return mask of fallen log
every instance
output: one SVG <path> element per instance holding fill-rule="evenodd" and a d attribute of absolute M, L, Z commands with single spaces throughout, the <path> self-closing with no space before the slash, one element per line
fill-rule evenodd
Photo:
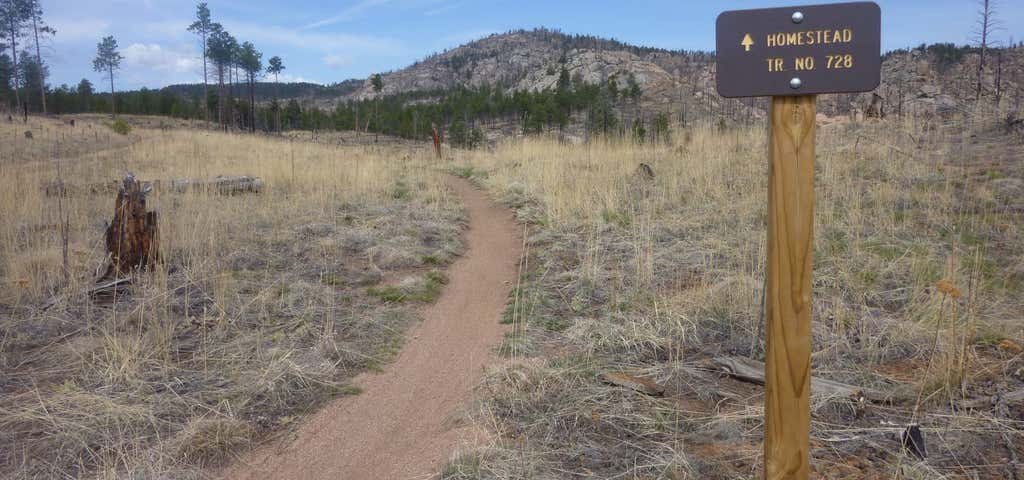
<path fill-rule="evenodd" d="M 121 278 L 101 283 L 87 290 L 86 293 L 89 297 L 95 298 L 100 297 L 112 297 L 118 295 L 126 295 L 128 291 L 128 288 L 131 283 L 131 278 Z"/>
<path fill-rule="evenodd" d="M 225 195 L 234 195 L 248 193 L 260 193 L 263 187 L 263 182 L 261 178 L 248 176 L 218 176 L 208 180 L 191 180 L 185 179 L 171 180 L 169 183 L 169 189 L 174 192 L 179 193 L 193 192 L 214 193 Z M 162 186 L 158 183 L 154 185 L 158 189 Z"/>
<path fill-rule="evenodd" d="M 117 298 L 129 295 L 132 280 L 129 276 L 125 278 L 118 278 L 113 280 L 105 281 L 101 278 L 100 282 L 94 286 L 89 288 L 84 291 L 85 295 L 94 300 L 107 302 Z M 45 311 L 67 298 L 66 294 L 51 297 L 48 301 L 41 305 L 41 310 Z"/>
<path fill-rule="evenodd" d="M 605 383 L 630 389 L 649 396 L 660 396 L 664 395 L 665 391 L 664 387 L 653 381 L 622 372 L 608 372 L 601 374 L 600 379 Z"/>
<path fill-rule="evenodd" d="M 262 191 L 264 184 L 261 178 L 248 176 L 218 176 L 208 180 L 176 179 L 165 181 L 139 182 L 143 189 L 148 189 L 165 193 L 183 193 L 192 192 L 231 195 L 251 193 L 257 194 Z M 102 195 L 116 193 L 121 187 L 121 181 L 100 182 L 87 184 L 73 184 L 58 180 L 43 183 L 41 188 L 46 196 L 51 197 L 61 196 L 65 197 L 80 195 Z"/>
<path fill-rule="evenodd" d="M 831 380 L 812 376 L 811 383 L 811 395 L 821 395 L 833 397 L 843 397 L 858 400 L 864 399 L 878 403 L 887 403 L 895 401 L 893 396 L 867 388 L 855 386 Z M 730 376 L 740 380 L 761 385 L 765 384 L 765 364 L 755 360 L 739 357 L 716 357 L 711 362 Z"/>
<path fill-rule="evenodd" d="M 1024 388 L 1000 394 L 975 399 L 965 400 L 958 403 L 960 407 L 966 409 L 972 409 L 987 408 L 995 406 L 1001 403 L 1012 404 L 1024 403 Z"/>
<path fill-rule="evenodd" d="M 55 181 L 44 182 L 41 187 L 44 193 L 48 197 L 55 197 L 60 196 L 64 197 L 80 195 L 100 195 L 116 193 L 121 186 L 121 182 L 115 180 L 110 182 L 94 183 L 82 185 L 71 184 L 67 183 L 62 180 L 53 180 Z"/>
<path fill-rule="evenodd" d="M 148 268 L 156 263 L 159 258 L 158 218 L 157 213 L 146 210 L 146 196 L 151 190 L 150 186 L 145 186 L 129 173 L 124 179 L 116 199 L 114 216 L 106 231 L 106 249 L 110 259 L 110 265 L 100 280 L 116 277 L 122 277 L 135 271 Z"/>

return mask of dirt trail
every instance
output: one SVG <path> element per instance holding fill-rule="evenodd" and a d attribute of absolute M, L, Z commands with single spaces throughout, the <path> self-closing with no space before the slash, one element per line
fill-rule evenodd
<path fill-rule="evenodd" d="M 422 310 L 423 321 L 411 330 L 397 359 L 381 373 L 360 375 L 353 383 L 363 390 L 359 395 L 338 399 L 310 418 L 297 432 L 289 445 L 272 444 L 256 450 L 226 472 L 226 479 L 320 479 L 375 480 L 430 478 L 461 440 L 472 442 L 472 429 L 452 427 L 451 419 L 468 400 L 484 366 L 493 356 L 493 349 L 501 340 L 504 330 L 499 321 L 517 272 L 522 240 L 510 211 L 496 204 L 464 180 L 452 179 L 449 184 L 462 198 L 469 218 L 465 254 L 450 267 L 448 284 L 438 301 Z"/>

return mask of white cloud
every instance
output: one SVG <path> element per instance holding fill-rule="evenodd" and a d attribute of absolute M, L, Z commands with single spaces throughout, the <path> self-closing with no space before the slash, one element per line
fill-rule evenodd
<path fill-rule="evenodd" d="M 276 26 L 229 22 L 225 27 L 237 37 L 252 40 L 258 48 L 262 45 L 281 45 L 299 48 L 305 50 L 314 49 L 324 52 L 331 52 L 351 50 L 377 55 L 396 55 L 404 53 L 404 48 L 397 42 L 393 40 L 379 37 L 338 33 L 308 33 Z"/>
<path fill-rule="evenodd" d="M 424 15 L 429 16 L 436 16 L 454 9 L 460 5 L 457 3 L 453 3 L 451 4 L 443 5 L 435 8 L 429 9 L 424 12 Z"/>
<path fill-rule="evenodd" d="M 277 79 L 281 82 L 290 82 L 313 83 L 322 83 L 317 81 L 308 79 L 304 77 L 299 75 L 295 75 L 287 73 L 281 73 Z M 269 76 L 264 79 L 264 81 L 273 81 L 273 76 Z"/>
<path fill-rule="evenodd" d="M 335 54 L 331 53 L 323 57 L 323 62 L 328 66 L 333 68 L 337 68 L 349 65 L 352 63 L 352 59 L 349 57 Z"/>
<path fill-rule="evenodd" d="M 377 6 L 383 5 L 388 3 L 392 0 L 363 0 L 344 9 L 336 15 L 306 25 L 301 29 L 306 30 L 313 29 L 329 25 L 350 21 L 358 16 L 365 11 Z"/>
<path fill-rule="evenodd" d="M 100 38 L 104 36 L 110 27 L 110 22 L 100 19 L 82 19 L 84 18 L 70 19 L 54 18 L 47 22 L 57 31 L 56 40 L 67 42 L 90 41 L 99 42 Z"/>
<path fill-rule="evenodd" d="M 137 68 L 142 68 L 178 74 L 200 72 L 203 63 L 193 50 L 178 50 L 165 48 L 158 44 L 133 43 L 121 49 L 126 66 Z"/>

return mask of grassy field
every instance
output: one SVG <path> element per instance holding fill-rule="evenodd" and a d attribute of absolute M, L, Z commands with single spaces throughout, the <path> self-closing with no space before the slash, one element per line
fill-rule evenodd
<path fill-rule="evenodd" d="M 675 132 L 669 144 L 645 145 L 618 142 L 571 146 L 547 140 L 504 143 L 492 151 L 454 153 L 450 170 L 480 183 L 512 207 L 529 227 L 529 260 L 505 319 L 514 326 L 501 350 L 512 361 L 491 371 L 480 390 L 476 421 L 496 434 L 494 445 L 461 454 L 446 466 L 444 478 L 756 478 L 760 475 L 763 389 L 727 377 L 711 361 L 725 355 L 763 360 L 762 284 L 764 275 L 767 165 L 765 127 L 693 127 Z M 1024 389 L 1024 179 L 1024 146 L 1019 135 L 1004 133 L 996 113 L 942 120 L 934 117 L 825 125 L 819 129 L 815 223 L 813 361 L 816 375 L 885 393 L 886 402 L 814 396 L 812 444 L 815 476 L 826 478 L 1019 478 L 1022 474 L 1022 402 L 1000 400 L 1000 394 Z M 660 383 L 666 395 L 657 398 L 600 381 L 601 373 L 623 372 Z M 922 425 L 929 455 L 924 463 L 903 452 L 898 435 L 914 422 Z M 964 401 L 989 397 L 980 408 L 966 409 Z M 656 173 L 652 180 L 637 171 L 641 162 Z"/>
<path fill-rule="evenodd" d="M 126 137 L 112 132 L 105 117 L 79 117 L 74 127 L 58 120 L 31 118 L 29 124 L 0 122 L 0 311 L 0 478 L 183 478 L 196 477 L 255 442 L 292 427 L 302 415 L 336 396 L 357 393 L 347 382 L 357 373 L 378 367 L 396 352 L 404 330 L 416 320 L 416 305 L 435 297 L 444 278 L 442 269 L 460 251 L 463 222 L 459 201 L 444 187 L 430 153 L 395 141 L 386 146 L 339 147 L 297 140 L 214 133 L 164 119 L 129 119 L 136 127 Z M 157 188 L 148 198 L 149 209 L 158 211 L 162 262 L 153 272 L 138 274 L 130 290 L 111 300 L 86 295 L 106 263 L 102 233 L 113 215 L 115 189 L 105 188 L 128 172 L 141 180 L 206 179 L 219 175 L 255 175 L 266 183 L 262 193 L 227 196 L 201 192 L 173 193 Z M 47 195 L 45 186 L 61 179 L 67 187 L 67 196 Z"/>
<path fill-rule="evenodd" d="M 511 329 L 499 352 L 508 360 L 488 371 L 473 407 L 473 420 L 493 433 L 493 444 L 458 454 L 444 467 L 444 479 L 677 478 L 756 479 L 761 464 L 762 388 L 726 376 L 711 360 L 725 355 L 763 360 L 762 298 L 767 177 L 764 127 L 675 126 L 671 142 L 645 145 L 601 140 L 574 147 L 543 136 L 510 141 L 479 151 L 452 150 L 440 165 L 424 145 L 350 133 L 260 137 L 215 133 L 168 119 L 132 118 L 129 135 L 114 134 L 104 116 L 79 117 L 74 127 L 56 119 L 31 118 L 29 124 L 0 122 L 0 396 L 0 477 L 197 478 L 256 442 L 287 431 L 329 398 L 358 392 L 347 383 L 356 373 L 377 368 L 394 354 L 420 303 L 432 301 L 445 281 L 443 269 L 460 250 L 461 207 L 441 181 L 446 172 L 470 178 L 516 211 L 528 234 L 528 254 L 505 317 Z M 1024 387 L 1024 144 L 990 113 L 949 119 L 913 118 L 822 126 L 818 136 L 813 363 L 815 375 L 886 393 L 887 401 L 814 397 L 812 441 L 815 475 L 824 478 L 1014 478 L 1022 475 L 1022 403 L 1001 398 Z M 255 175 L 267 185 L 258 196 L 154 190 L 148 205 L 159 213 L 162 263 L 113 301 L 86 295 L 106 263 L 102 234 L 113 213 L 114 193 L 108 186 L 130 171 L 141 180 L 207 179 L 217 175 Z M 654 397 L 602 382 L 602 373 L 621 372 L 656 382 L 666 393 Z M 921 423 L 929 451 L 925 462 L 901 452 L 898 434 L 911 423 Z M 66 197 L 46 193 L 55 180 L 69 186 Z M 641 162 L 652 168 L 653 179 L 637 170 Z"/>

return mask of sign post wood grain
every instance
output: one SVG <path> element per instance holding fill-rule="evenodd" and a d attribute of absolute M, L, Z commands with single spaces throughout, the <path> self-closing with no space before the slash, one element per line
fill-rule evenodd
<path fill-rule="evenodd" d="M 810 474 L 810 408 L 814 177 L 816 121 L 816 94 L 870 91 L 879 86 L 881 66 L 880 38 L 881 10 L 872 2 L 850 3 L 723 12 L 716 23 L 717 90 L 722 97 L 771 96 L 768 117 L 769 168 L 767 246 L 764 313 L 766 323 L 764 477 L 770 480 L 806 480 Z"/>
<path fill-rule="evenodd" d="M 816 116 L 816 98 L 812 96 L 772 97 L 769 114 L 769 171 L 767 249 L 765 297 L 766 343 L 764 473 L 766 479 L 807 479 L 810 471 L 809 452 L 811 353 L 812 260 L 813 252 L 814 175 Z"/>

